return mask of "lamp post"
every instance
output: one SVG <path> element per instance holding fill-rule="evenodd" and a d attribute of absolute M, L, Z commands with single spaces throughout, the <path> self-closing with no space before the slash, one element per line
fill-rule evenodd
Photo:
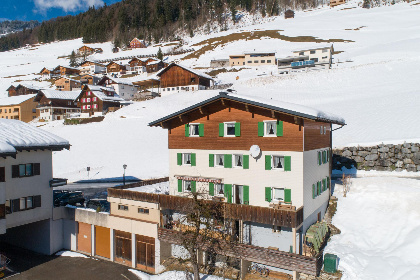
<path fill-rule="evenodd" d="M 125 163 L 123 166 L 124 171 L 123 178 L 123 184 L 125 187 L 125 171 L 127 167 L 127 166 Z"/>

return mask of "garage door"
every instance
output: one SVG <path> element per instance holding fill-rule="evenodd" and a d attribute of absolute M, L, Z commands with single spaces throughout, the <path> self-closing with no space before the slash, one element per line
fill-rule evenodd
<path fill-rule="evenodd" d="M 91 246 L 91 225 L 89 224 L 79 222 L 78 224 L 78 228 L 77 243 L 77 250 L 91 254 L 92 247 Z"/>
<path fill-rule="evenodd" d="M 95 239 L 96 243 L 95 246 L 96 250 L 95 255 L 110 259 L 110 229 L 105 227 L 95 226 Z"/>

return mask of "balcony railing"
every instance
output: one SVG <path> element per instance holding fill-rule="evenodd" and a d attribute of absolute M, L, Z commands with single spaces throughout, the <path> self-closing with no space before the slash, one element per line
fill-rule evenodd
<path fill-rule="evenodd" d="M 208 200 L 207 203 L 222 203 L 226 218 L 231 218 L 237 220 L 249 221 L 277 226 L 296 228 L 302 224 L 303 220 L 303 206 L 296 210 L 288 209 L 277 209 L 265 207 L 237 204 Z M 178 211 L 182 211 L 187 204 L 192 200 L 188 197 L 175 196 L 160 194 L 155 194 L 125 190 L 108 188 L 108 196 L 113 197 L 139 201 L 149 202 L 159 204 L 160 207 L 164 209 L 169 209 Z"/>
<path fill-rule="evenodd" d="M 60 186 L 67 185 L 67 180 L 69 179 L 61 178 L 53 178 L 53 179 L 49 181 L 50 187 L 58 187 Z"/>

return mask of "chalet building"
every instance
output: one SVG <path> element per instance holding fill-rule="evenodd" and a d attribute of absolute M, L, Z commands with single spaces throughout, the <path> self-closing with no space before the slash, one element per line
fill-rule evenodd
<path fill-rule="evenodd" d="M 229 64 L 231 67 L 236 66 L 244 66 L 242 65 L 251 66 L 259 66 L 272 65 L 276 65 L 276 63 L 275 52 L 245 52 L 244 54 L 238 55 L 230 55 L 229 58 Z"/>
<path fill-rule="evenodd" d="M 83 84 L 97 85 L 98 83 L 101 79 L 102 78 L 94 75 L 89 74 L 85 74 L 80 76 L 80 82 Z"/>
<path fill-rule="evenodd" d="M 38 103 L 36 110 L 37 110 L 37 115 L 40 120 L 47 121 L 61 120 L 69 117 L 73 114 L 78 113 L 81 111 L 77 104 L 76 99 L 79 95 L 81 91 L 68 91 L 46 90 L 42 90 L 35 97 L 34 101 Z"/>
<path fill-rule="evenodd" d="M 330 46 L 327 46 L 323 47 L 310 49 L 300 50 L 293 51 L 294 56 L 308 56 L 310 61 L 311 59 L 315 64 L 316 65 L 323 65 L 328 68 L 330 68 L 332 63 L 332 55 L 334 51 L 333 45 Z"/>
<path fill-rule="evenodd" d="M 344 0 L 330 0 L 330 6 L 331 8 L 339 5 L 345 4 L 347 2 Z"/>
<path fill-rule="evenodd" d="M 3 98 L 0 99 L 0 117 L 3 119 L 12 119 L 19 120 L 25 122 L 29 122 L 37 117 L 36 113 L 36 109 L 37 103 L 34 101 L 36 94 L 25 94 L 27 95 L 22 95 Z"/>
<path fill-rule="evenodd" d="M 198 192 L 205 199 L 220 203 L 224 218 L 234 220 L 232 232 L 236 241 L 233 249 L 215 251 L 219 255 L 229 256 L 239 261 L 242 280 L 252 262 L 270 267 L 270 276 L 283 273 L 292 274 L 295 280 L 298 272 L 317 276 L 322 266 L 323 251 L 313 256 L 303 256 L 303 237 L 309 227 L 324 217 L 331 191 L 331 143 L 333 126 L 345 126 L 345 121 L 311 108 L 235 94 L 221 93 L 213 97 L 150 123 L 149 126 L 168 129 L 169 166 L 169 194 L 146 193 L 133 189 L 108 189 L 108 200 L 111 204 L 110 213 L 98 213 L 77 208 L 75 216 L 79 228 L 77 250 L 101 257 L 152 273 L 159 273 L 165 269 L 166 260 L 179 252 L 181 225 L 175 221 L 181 215 L 185 205 L 191 202 L 191 193 Z M 198 256 L 200 264 L 211 264 L 212 260 L 204 246 Z"/>
<path fill-rule="evenodd" d="M 120 96 L 122 98 L 126 100 L 130 100 L 134 99 L 134 97 L 138 90 L 138 86 L 134 85 L 132 81 L 133 80 L 122 78 L 116 78 L 105 76 L 98 82 L 98 86 L 110 87 L 114 88 L 116 94 Z"/>
<path fill-rule="evenodd" d="M 134 38 L 130 43 L 130 48 L 145 48 L 147 47 L 145 42 L 142 40 L 137 39 L 139 38 Z"/>
<path fill-rule="evenodd" d="M 76 230 L 74 222 L 65 223 L 57 216 L 57 212 L 53 210 L 53 193 L 52 182 L 58 182 L 53 177 L 53 171 L 52 156 L 54 152 L 70 148 L 69 142 L 44 130 L 16 120 L 0 119 L 0 130 L 9 132 L 0 134 L 0 241 L 13 244 L 39 253 L 50 255 L 63 248 L 63 228 L 72 228 L 73 234 Z M 65 184 L 66 180 L 62 179 L 60 183 L 55 186 Z M 70 240 L 70 233 L 67 238 Z M 67 209 L 59 209 L 64 211 Z"/>
<path fill-rule="evenodd" d="M 85 45 L 81 47 L 78 50 L 79 55 L 83 56 L 87 56 L 95 53 L 95 49 Z"/>
<path fill-rule="evenodd" d="M 20 84 L 16 86 L 11 85 L 8 89 L 7 89 L 9 97 L 22 95 L 33 94 L 38 94 L 41 89 L 38 87 L 31 85 L 24 85 Z"/>
<path fill-rule="evenodd" d="M 147 60 L 144 60 L 134 57 L 128 63 L 130 69 L 129 69 L 132 73 L 136 73 L 141 74 L 146 72 L 146 70 Z"/>
<path fill-rule="evenodd" d="M 176 92 L 185 91 L 193 91 L 202 90 L 210 87 L 213 80 L 210 76 L 195 70 L 173 63 L 156 74 L 160 78 L 160 82 L 161 90 L 162 95 Z"/>
<path fill-rule="evenodd" d="M 111 63 L 107 64 L 106 69 L 107 74 L 114 76 L 119 76 L 123 74 L 126 74 L 126 69 L 127 71 L 126 65 L 125 65 L 121 63 L 121 64 L 114 62 L 109 62 Z"/>
<path fill-rule="evenodd" d="M 60 91 L 80 91 L 81 89 L 82 84 L 80 80 L 76 80 L 66 77 L 62 77 L 58 79 L 55 82 L 56 89 Z"/>
<path fill-rule="evenodd" d="M 157 72 L 165 67 L 165 66 L 164 62 L 160 61 L 150 61 L 146 66 L 146 72 L 148 73 L 152 73 Z"/>
<path fill-rule="evenodd" d="M 52 69 L 46 68 L 44 67 L 39 73 L 43 79 L 52 79 L 57 77 L 60 76 L 60 72 L 59 69 L 55 68 L 50 68 Z"/>
<path fill-rule="evenodd" d="M 60 73 L 61 76 L 72 75 L 78 75 L 80 74 L 80 70 L 78 68 L 63 66 L 57 66 L 57 68 L 55 70 L 59 69 Z"/>
<path fill-rule="evenodd" d="M 284 14 L 284 18 L 286 19 L 290 18 L 294 18 L 295 13 L 293 12 L 295 11 L 288 9 L 290 10 L 286 10 Z"/>
<path fill-rule="evenodd" d="M 106 114 L 109 110 L 114 110 L 126 104 L 124 99 L 121 98 L 116 94 L 114 89 L 109 87 L 96 86 L 92 85 L 85 85 L 79 95 L 76 99 L 78 106 L 81 110 L 81 113 L 86 115 L 93 116 L 98 116 Z"/>
<path fill-rule="evenodd" d="M 80 75 L 84 75 L 91 74 L 89 75 L 98 74 L 102 74 L 106 72 L 106 66 L 102 64 L 96 62 L 90 61 L 84 61 L 80 66 Z"/>

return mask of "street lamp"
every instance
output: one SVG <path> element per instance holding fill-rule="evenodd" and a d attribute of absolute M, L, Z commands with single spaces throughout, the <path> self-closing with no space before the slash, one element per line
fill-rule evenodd
<path fill-rule="evenodd" d="M 127 167 L 127 166 L 125 163 L 123 166 L 124 171 L 123 178 L 123 184 L 125 187 L 125 171 Z"/>

